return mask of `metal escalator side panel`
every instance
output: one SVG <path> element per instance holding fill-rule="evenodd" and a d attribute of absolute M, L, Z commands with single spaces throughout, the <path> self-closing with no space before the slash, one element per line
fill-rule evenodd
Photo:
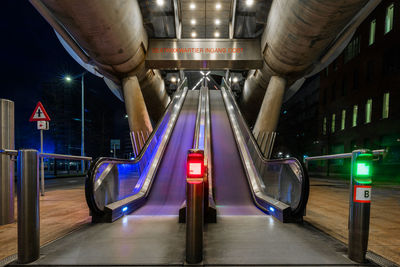
<path fill-rule="evenodd" d="M 187 95 L 188 89 L 186 87 L 182 94 L 182 95 L 177 103 L 173 107 L 171 118 L 168 124 L 165 132 L 162 138 L 160 145 L 160 149 L 158 149 L 154 158 L 151 164 L 149 164 L 149 169 L 147 173 L 147 177 L 140 191 L 147 197 L 149 193 L 154 180 L 154 178 L 163 156 L 167 145 L 170 139 L 180 113 L 182 109 L 183 104 L 185 101 Z"/>
<path fill-rule="evenodd" d="M 85 194 L 87 203 L 94 221 L 113 221 L 125 213 L 129 213 L 140 206 L 136 205 L 149 194 L 151 187 L 153 178 L 172 131 L 187 93 L 187 86 L 183 90 L 177 91 L 173 99 L 167 108 L 164 115 L 151 135 L 146 143 L 144 148 L 137 158 L 133 160 L 106 158 L 100 158 L 92 163 L 86 178 L 85 189 Z M 111 163 L 113 171 L 106 169 Z M 95 194 L 99 189 L 103 191 L 103 194 Z M 106 170 L 108 170 L 106 175 L 100 175 Z M 104 199 L 95 200 L 100 197 Z M 185 85 L 185 80 L 181 85 Z M 102 181 L 96 182 L 101 178 Z"/>
<path fill-rule="evenodd" d="M 309 186 L 308 185 L 308 177 L 300 163 L 296 159 L 274 160 L 265 159 L 262 155 L 259 149 L 238 108 L 232 95 L 224 87 L 222 91 L 224 102 L 227 110 L 234 135 L 247 176 L 254 200 L 256 204 L 259 208 L 272 215 L 284 222 L 302 219 L 308 197 Z M 299 172 L 293 172 L 292 164 Z M 291 202 L 294 197 L 295 201 Z M 274 175 L 276 179 L 273 179 Z"/>

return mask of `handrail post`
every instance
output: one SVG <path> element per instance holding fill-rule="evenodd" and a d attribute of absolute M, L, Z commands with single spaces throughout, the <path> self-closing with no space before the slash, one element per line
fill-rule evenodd
<path fill-rule="evenodd" d="M 18 208 L 18 262 L 23 264 L 33 262 L 39 258 L 40 250 L 39 200 L 39 169 L 38 150 L 27 149 L 25 150 L 20 150 L 18 154 L 18 175 L 17 186 Z"/>
<path fill-rule="evenodd" d="M 371 186 L 372 181 L 371 178 L 373 153 L 369 150 L 356 150 L 352 152 L 351 165 L 350 197 L 349 206 L 349 228 L 348 237 L 349 241 L 348 246 L 348 255 L 350 259 L 360 263 L 365 262 L 365 257 L 368 245 L 369 228 L 370 218 Z"/>
<path fill-rule="evenodd" d="M 8 224 L 14 222 L 14 161 L 12 160 L 12 156 L 2 153 L 0 156 L 0 225 Z M 14 102 L 9 100 L 4 99 L 0 99 L 0 150 L 14 150 Z"/>
<path fill-rule="evenodd" d="M 202 150 L 194 149 L 190 149 L 188 156 L 188 164 L 187 187 L 186 191 L 187 195 L 186 228 L 186 260 L 189 264 L 193 264 L 201 262 L 203 258 L 203 235 L 204 213 L 204 170 L 204 155 Z M 192 167 L 189 165 L 193 164 Z"/>

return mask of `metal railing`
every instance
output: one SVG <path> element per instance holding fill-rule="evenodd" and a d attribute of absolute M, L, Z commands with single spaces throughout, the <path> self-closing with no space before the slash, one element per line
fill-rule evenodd
<path fill-rule="evenodd" d="M 324 155 L 318 156 L 313 156 L 309 157 L 307 156 L 303 158 L 306 167 L 308 170 L 308 162 L 311 161 L 325 160 L 340 159 L 352 158 L 352 153 L 341 153 L 339 154 Z M 379 150 L 374 150 L 372 151 L 373 155 L 380 155 L 386 152 L 385 151 L 384 149 L 377 149 Z"/>
<path fill-rule="evenodd" d="M 41 158 L 61 159 L 66 160 L 88 161 L 90 162 L 92 159 L 92 157 L 79 156 L 50 153 L 38 153 L 39 160 Z M 40 169 L 40 174 L 41 172 L 40 179 L 40 187 L 41 195 L 44 196 L 45 194 L 44 172 L 43 164 Z M 0 149 L 0 154 L 3 154 L 11 156 L 17 156 L 18 154 L 18 150 L 4 149 Z"/>
<path fill-rule="evenodd" d="M 222 89 L 222 94 L 228 115 L 245 169 L 254 200 L 258 207 L 268 213 L 276 217 L 283 222 L 301 220 L 308 200 L 309 188 L 309 183 L 308 176 L 301 163 L 295 158 L 290 158 L 274 160 L 270 160 L 264 157 L 258 145 L 246 123 L 224 78 Z"/>
<path fill-rule="evenodd" d="M 17 156 L 18 154 L 18 150 L 4 149 L 0 149 L 0 154 L 3 154 L 11 156 Z"/>
<path fill-rule="evenodd" d="M 85 188 L 86 200 L 91 211 L 93 221 L 98 222 L 103 221 L 110 222 L 115 220 L 124 214 L 129 213 L 140 207 L 148 195 L 152 185 L 155 174 L 178 117 L 187 93 L 187 80 L 185 79 L 176 91 L 163 116 L 148 139 L 138 156 L 133 160 L 109 158 L 99 158 L 94 161 L 89 170 Z M 180 90 L 183 86 L 184 90 Z"/>
<path fill-rule="evenodd" d="M 39 159 L 42 158 L 67 159 L 72 160 L 91 160 L 91 157 L 87 157 L 68 155 L 45 153 L 40 153 L 36 150 L 30 149 L 15 150 L 7 149 L 0 149 L 0 154 L 5 154 L 13 157 L 17 157 L 17 190 L 18 212 L 18 263 L 29 263 L 39 258 L 40 250 L 40 223 L 39 216 L 40 212 L 39 197 Z M 44 193 L 44 183 L 42 183 L 42 189 Z"/>

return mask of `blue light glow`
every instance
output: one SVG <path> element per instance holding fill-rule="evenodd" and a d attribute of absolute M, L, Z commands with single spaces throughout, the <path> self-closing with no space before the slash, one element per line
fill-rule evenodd
<path fill-rule="evenodd" d="M 122 207 L 122 212 L 124 212 L 128 210 L 128 207 L 124 207 L 123 209 Z"/>
<path fill-rule="evenodd" d="M 269 209 L 272 213 L 273 212 L 276 210 L 272 207 L 269 207 Z"/>

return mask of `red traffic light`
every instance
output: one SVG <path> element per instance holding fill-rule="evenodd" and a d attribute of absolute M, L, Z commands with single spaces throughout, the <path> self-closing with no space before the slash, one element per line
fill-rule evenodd
<path fill-rule="evenodd" d="M 197 182 L 201 182 L 204 176 L 204 155 L 202 150 L 189 150 L 187 160 L 187 178 L 189 183 L 191 178 L 193 182 L 196 181 L 192 179 L 196 179 Z"/>

